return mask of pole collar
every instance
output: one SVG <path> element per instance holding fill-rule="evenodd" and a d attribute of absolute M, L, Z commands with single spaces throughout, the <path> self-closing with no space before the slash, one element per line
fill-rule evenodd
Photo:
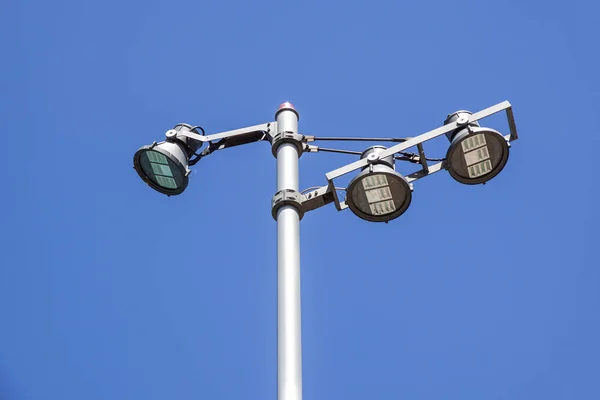
<path fill-rule="evenodd" d="M 298 211 L 299 217 L 301 221 L 304 215 L 304 211 L 302 205 L 302 195 L 298 191 L 291 189 L 284 189 L 275 193 L 272 199 L 272 215 L 275 220 L 277 220 L 277 216 L 278 210 L 282 207 L 287 205 L 292 206 Z"/>
<path fill-rule="evenodd" d="M 300 134 L 289 131 L 283 131 L 274 135 L 272 142 L 272 152 L 275 158 L 277 156 L 277 152 L 280 145 L 284 143 L 291 143 L 295 145 L 297 149 L 298 153 L 298 157 L 300 157 L 304 150 L 303 142 L 304 136 Z"/>

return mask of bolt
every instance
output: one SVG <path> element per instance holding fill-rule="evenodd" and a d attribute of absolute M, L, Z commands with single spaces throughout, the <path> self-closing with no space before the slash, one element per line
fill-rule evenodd
<path fill-rule="evenodd" d="M 370 153 L 367 157 L 367 161 L 370 163 L 372 163 L 376 161 L 380 158 L 378 153 Z"/>

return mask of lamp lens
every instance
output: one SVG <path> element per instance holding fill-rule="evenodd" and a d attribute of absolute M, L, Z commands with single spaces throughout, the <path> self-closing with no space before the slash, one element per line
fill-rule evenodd
<path fill-rule="evenodd" d="M 141 167 L 146 176 L 159 186 L 169 189 L 177 189 L 183 180 L 183 175 L 175 163 L 164 155 L 156 151 L 148 150 L 141 155 Z"/>
<path fill-rule="evenodd" d="M 485 160 L 485 161 L 468 167 L 468 173 L 470 178 L 476 178 L 480 176 L 482 176 L 492 171 L 492 165 L 490 161 L 491 160 Z"/>
<path fill-rule="evenodd" d="M 366 196 L 369 203 L 374 203 L 386 200 L 392 199 L 392 195 L 389 186 L 383 187 L 365 191 Z"/>
<path fill-rule="evenodd" d="M 389 200 L 387 201 L 379 202 L 371 204 L 369 204 L 370 209 L 372 214 L 375 215 L 384 215 L 389 214 L 395 211 L 396 209 L 395 205 L 393 200 Z"/>
<path fill-rule="evenodd" d="M 485 136 L 482 134 L 478 134 L 469 137 L 461 142 L 462 148 L 465 153 L 479 147 L 487 145 L 486 144 Z"/>
<path fill-rule="evenodd" d="M 374 175 L 369 175 L 362 179 L 362 184 L 370 210 L 373 215 L 381 215 L 390 213 L 396 210 L 393 200 L 389 200 L 393 198 L 387 177 L 383 174 L 372 174 Z"/>
<path fill-rule="evenodd" d="M 152 171 L 153 169 L 154 174 L 159 175 L 167 176 L 168 177 L 172 177 L 173 175 L 168 165 L 159 164 L 153 163 L 151 163 Z"/>
<path fill-rule="evenodd" d="M 177 188 L 177 184 L 173 178 L 156 175 L 155 177 L 159 185 L 164 187 L 166 188 L 173 189 Z"/>
<path fill-rule="evenodd" d="M 362 184 L 364 189 L 367 190 L 384 186 L 388 186 L 388 182 L 387 177 L 383 174 L 376 174 L 374 175 L 370 175 L 364 178 L 363 177 Z"/>
<path fill-rule="evenodd" d="M 168 164 L 168 161 L 166 157 L 162 154 L 158 152 L 154 151 L 149 151 L 145 152 L 146 157 L 148 158 L 150 162 L 161 164 Z"/>

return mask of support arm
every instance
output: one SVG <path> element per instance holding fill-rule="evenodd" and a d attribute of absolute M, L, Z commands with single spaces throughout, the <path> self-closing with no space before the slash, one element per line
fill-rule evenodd
<path fill-rule="evenodd" d="M 172 130 L 167 131 L 166 138 L 184 137 L 200 143 L 210 143 L 213 151 L 264 140 L 271 142 L 276 130 L 276 122 L 270 122 L 262 124 L 235 130 L 218 133 L 210 135 L 201 135 L 188 129 Z"/>

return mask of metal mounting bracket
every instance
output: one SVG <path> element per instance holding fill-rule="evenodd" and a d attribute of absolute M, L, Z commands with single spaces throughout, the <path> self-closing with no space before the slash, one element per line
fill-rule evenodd
<path fill-rule="evenodd" d="M 323 186 L 310 191 L 302 196 L 302 207 L 304 212 L 306 212 L 319 208 L 328 204 L 334 202 L 334 195 L 331 191 L 329 186 Z"/>
<path fill-rule="evenodd" d="M 470 115 L 467 120 L 455 121 L 417 136 L 409 138 L 401 143 L 388 148 L 379 153 L 380 158 L 388 157 L 401 152 L 416 145 L 419 151 L 422 169 L 405 176 L 408 183 L 410 183 L 444 169 L 446 167 L 443 161 L 433 165 L 427 165 L 422 148 L 423 143 L 439 136 L 457 129 L 466 124 L 480 120 L 502 111 L 505 111 L 509 126 L 510 134 L 504 135 L 505 141 L 510 142 L 518 139 L 518 135 L 515 123 L 511 104 L 507 100 L 493 106 Z M 338 198 L 337 194 L 333 189 L 335 179 L 351 172 L 365 167 L 369 165 L 369 160 L 364 158 L 341 167 L 326 174 L 326 178 L 334 195 L 334 200 L 336 207 L 340 210 L 345 208 L 346 204 Z"/>
<path fill-rule="evenodd" d="M 277 214 L 279 209 L 284 206 L 289 205 L 295 207 L 298 211 L 300 221 L 304 215 L 304 210 L 302 202 L 302 195 L 298 191 L 291 189 L 284 189 L 275 193 L 272 199 L 272 215 L 275 220 L 277 220 Z"/>

